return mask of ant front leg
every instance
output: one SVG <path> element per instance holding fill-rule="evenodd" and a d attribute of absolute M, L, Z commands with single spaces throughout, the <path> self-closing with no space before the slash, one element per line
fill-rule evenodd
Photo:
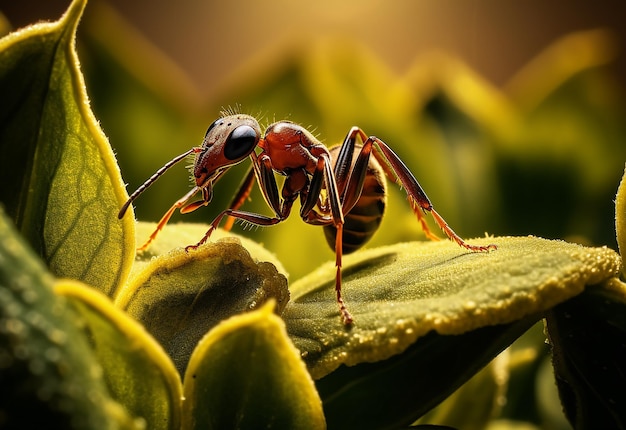
<path fill-rule="evenodd" d="M 223 218 L 227 216 L 234 221 L 227 221 L 226 227 L 228 231 L 236 218 L 252 224 L 260 226 L 271 226 L 283 221 L 289 216 L 293 202 L 295 201 L 295 193 L 286 192 L 290 177 L 286 178 L 283 194 L 285 199 L 281 201 L 279 194 L 278 188 L 269 157 L 265 156 L 258 158 L 254 155 L 252 155 L 254 171 L 249 171 L 232 203 L 230 208 L 223 211 L 214 219 L 209 228 L 203 237 L 197 244 L 186 246 L 186 251 L 197 248 L 202 245 L 208 240 L 215 229 L 217 229 Z M 275 217 L 270 217 L 260 214 L 238 210 L 249 194 L 252 186 L 254 177 L 256 177 L 264 197 L 267 203 L 275 213 Z"/>
<path fill-rule="evenodd" d="M 185 195 L 173 204 L 167 212 L 162 217 L 158 223 L 156 228 L 147 240 L 141 247 L 137 248 L 138 251 L 145 251 L 156 238 L 159 233 L 165 226 L 175 211 L 175 210 L 180 208 L 183 213 L 192 211 L 203 205 L 206 205 L 211 199 L 211 195 L 207 189 L 202 189 L 203 195 L 203 200 L 186 205 L 187 202 L 197 193 L 200 188 L 198 187 L 194 187 Z"/>

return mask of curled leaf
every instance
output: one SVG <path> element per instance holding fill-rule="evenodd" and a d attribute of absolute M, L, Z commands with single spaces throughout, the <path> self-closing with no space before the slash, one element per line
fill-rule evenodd
<path fill-rule="evenodd" d="M 178 370 L 183 374 L 190 356 L 199 340 L 213 327 L 221 321 L 235 314 L 255 309 L 271 298 L 278 303 L 276 312 L 281 313 L 289 298 L 286 278 L 269 262 L 256 262 L 236 238 L 225 238 L 215 242 L 210 242 L 197 249 L 186 252 L 184 248 L 178 248 L 154 258 L 149 262 L 139 266 L 130 282 L 117 297 L 116 304 L 141 323 L 163 346 L 172 358 Z"/>

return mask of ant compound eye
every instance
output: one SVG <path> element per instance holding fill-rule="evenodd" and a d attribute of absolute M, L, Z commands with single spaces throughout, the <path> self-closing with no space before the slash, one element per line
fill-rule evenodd
<path fill-rule="evenodd" d="M 229 160 L 238 160 L 248 155 L 255 147 L 258 141 L 258 136 L 256 131 L 251 126 L 243 125 L 234 129 L 227 141 L 224 148 L 224 156 Z"/>

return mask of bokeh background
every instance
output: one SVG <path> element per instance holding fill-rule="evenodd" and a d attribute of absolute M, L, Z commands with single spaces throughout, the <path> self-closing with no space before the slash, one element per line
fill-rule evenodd
<path fill-rule="evenodd" d="M 507 2 L 491 0 L 290 2 L 285 0 L 212 2 L 188 0 L 173 2 L 90 0 L 79 30 L 78 48 L 93 108 L 114 149 L 131 192 L 170 158 L 199 143 L 207 126 L 227 107 L 258 116 L 265 125 L 277 119 L 290 119 L 309 127 L 327 145 L 339 143 L 353 124 L 385 140 L 407 162 L 438 210 L 463 237 L 529 234 L 615 247 L 613 200 L 626 160 L 626 114 L 624 92 L 626 77 L 624 9 L 620 1 L 541 1 Z M 262 242 L 283 261 L 294 280 L 333 256 L 319 228 L 305 225 L 296 214 L 284 226 L 242 232 Z M 167 208 L 190 187 L 188 172 L 181 166 L 171 170 L 135 202 L 137 218 L 156 221 Z M 369 246 L 424 238 L 401 192 L 394 188 L 389 191 L 388 211 L 379 232 Z M 0 0 L 0 9 L 6 18 L 5 31 L 44 19 L 57 19 L 68 6 L 69 1 Z M 247 165 L 236 167 L 217 187 L 214 203 L 190 215 L 176 215 L 172 222 L 209 222 L 229 202 Z M 247 209 L 269 213 L 259 193 L 254 193 Z"/>

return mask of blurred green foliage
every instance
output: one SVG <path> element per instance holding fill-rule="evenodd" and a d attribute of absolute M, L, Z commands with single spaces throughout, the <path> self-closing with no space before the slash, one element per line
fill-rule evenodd
<path fill-rule="evenodd" d="M 556 41 L 527 66 L 503 89 L 495 88 L 460 61 L 440 53 L 419 57 L 403 76 L 396 76 L 361 46 L 350 40 L 326 40 L 284 51 L 284 56 L 269 55 L 236 71 L 222 93 L 203 101 L 182 73 L 115 14 L 94 9 L 86 14 L 80 45 L 94 109 L 112 143 L 129 189 L 134 189 L 169 159 L 200 143 L 206 127 L 228 107 L 259 116 L 264 125 L 283 118 L 306 125 L 328 146 L 340 143 L 353 124 L 389 143 L 416 175 L 437 209 L 462 236 L 534 234 L 550 238 L 568 238 L 588 244 L 616 245 L 611 227 L 614 217 L 613 200 L 626 155 L 626 100 L 610 66 L 617 52 L 610 34 L 603 31 L 580 32 Z M 277 254 L 294 280 L 302 276 L 318 264 L 333 257 L 319 228 L 308 226 L 295 217 L 277 227 L 245 233 Z M 142 220 L 157 220 L 189 187 L 188 173 L 182 166 L 172 170 L 136 202 L 137 217 Z M 390 186 L 388 212 L 370 246 L 424 238 L 400 190 Z M 171 221 L 208 222 L 226 206 L 248 166 L 238 166 L 217 185 L 213 203 L 207 208 Z M 270 213 L 256 189 L 245 209 Z M 116 37 L 110 37 L 109 27 L 118 29 Z"/>

